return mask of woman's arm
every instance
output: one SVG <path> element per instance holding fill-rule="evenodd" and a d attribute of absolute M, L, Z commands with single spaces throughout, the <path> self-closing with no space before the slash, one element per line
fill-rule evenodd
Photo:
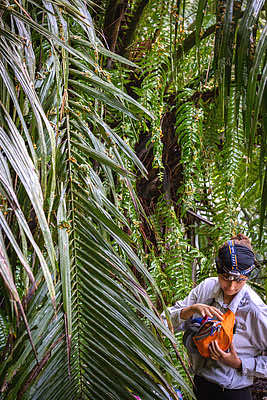
<path fill-rule="evenodd" d="M 244 375 L 259 377 L 267 377 L 267 306 L 263 303 L 253 310 L 252 318 L 247 320 L 246 331 L 249 336 L 255 350 L 256 356 L 245 354 L 247 355 L 240 354 L 239 356 L 242 362 L 242 368 L 241 373 Z"/>
<path fill-rule="evenodd" d="M 247 349 L 244 355 L 240 350 L 236 352 L 233 344 L 229 347 L 229 352 L 225 352 L 221 350 L 216 341 L 212 342 L 209 347 L 212 359 L 218 360 L 231 367 L 239 370 L 242 375 L 261 377 L 267 377 L 267 306 L 263 303 L 262 303 L 250 311 L 251 316 L 246 319 L 246 327 L 240 335 L 239 341 L 251 341 L 251 355 Z"/>
<path fill-rule="evenodd" d="M 216 315 L 220 320 L 222 314 L 219 310 L 214 307 L 204 304 L 205 300 L 214 296 L 214 290 L 217 290 L 217 286 L 218 284 L 216 278 L 208 278 L 193 289 L 185 299 L 176 302 L 174 306 L 167 308 L 170 315 L 174 330 L 179 331 L 184 329 L 185 320 L 191 318 L 194 314 L 198 314 L 202 316 L 209 315 L 207 316 L 212 316 Z M 165 313 L 162 313 L 162 317 L 167 327 L 167 323 Z"/>

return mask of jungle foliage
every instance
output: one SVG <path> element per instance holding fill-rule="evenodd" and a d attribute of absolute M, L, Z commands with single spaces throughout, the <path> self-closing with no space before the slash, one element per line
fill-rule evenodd
<path fill-rule="evenodd" d="M 110 8 L 118 10 L 106 22 L 103 34 L 112 38 L 116 29 L 114 21 L 121 21 L 116 43 L 107 42 L 118 54 L 125 55 L 140 66 L 140 70 L 129 70 L 111 62 L 107 64 L 114 79 L 154 114 L 154 120 L 129 121 L 124 116 L 120 124 L 114 120 L 117 129 L 121 129 L 148 171 L 148 180 L 137 171 L 136 190 L 146 217 L 141 216 L 125 192 L 122 196 L 127 208 L 134 210 L 128 221 L 135 221 L 134 235 L 140 255 L 151 268 L 168 304 L 188 291 L 188 287 L 214 271 L 212 267 L 215 251 L 226 239 L 239 231 L 249 235 L 264 269 L 266 261 L 266 177 L 266 7 L 263 2 L 222 1 L 218 2 L 161 2 L 156 6 L 154 2 L 134 2 L 129 9 L 117 6 L 110 0 Z M 263 283 L 259 275 L 254 284 Z"/>
<path fill-rule="evenodd" d="M 0 5 L 0 182 L 1 198 L 0 221 L 0 399 L 91 399 L 131 399 L 137 393 L 143 400 L 168 398 L 167 391 L 176 399 L 172 386 L 179 386 L 187 397 L 192 396 L 185 356 L 178 337 L 174 337 L 159 318 L 159 313 L 206 277 L 214 273 L 214 254 L 220 244 L 233 233 L 244 232 L 252 239 L 261 267 L 251 283 L 263 297 L 266 293 L 266 205 L 267 201 L 266 144 L 267 123 L 266 68 L 266 3 L 262 0 L 235 1 L 183 0 L 109 0 L 98 2 L 79 0 L 3 0 Z"/>

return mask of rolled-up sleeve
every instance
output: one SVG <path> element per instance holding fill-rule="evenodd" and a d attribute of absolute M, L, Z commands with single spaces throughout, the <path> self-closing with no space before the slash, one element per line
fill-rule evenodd
<path fill-rule="evenodd" d="M 199 300 L 200 294 L 205 283 L 205 281 L 196 287 L 197 288 L 192 289 L 188 296 L 184 299 L 175 303 L 175 305 L 168 308 L 173 326 L 175 333 L 184 329 L 184 324 L 185 320 L 182 319 L 180 314 L 183 309 L 191 305 L 195 304 L 200 301 Z M 167 327 L 167 325 L 165 313 L 162 313 L 162 317 Z"/>
<path fill-rule="evenodd" d="M 246 358 L 241 356 L 240 358 L 242 362 L 242 372 L 241 370 L 242 375 L 252 376 L 259 377 L 267 377 L 267 356 L 248 357 Z"/>

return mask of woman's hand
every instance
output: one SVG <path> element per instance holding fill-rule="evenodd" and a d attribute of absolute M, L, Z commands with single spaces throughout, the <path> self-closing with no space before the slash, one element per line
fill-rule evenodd
<path fill-rule="evenodd" d="M 216 317 L 220 320 L 222 321 L 223 319 L 223 314 L 220 310 L 215 307 L 204 304 L 198 303 L 193 306 L 192 306 L 194 310 L 194 313 L 197 313 L 203 316 L 204 317 L 206 316 L 211 317 L 215 316 Z"/>
<path fill-rule="evenodd" d="M 229 352 L 225 352 L 221 350 L 216 340 L 212 342 L 211 342 L 209 346 L 210 353 L 213 360 L 221 361 L 225 364 L 231 367 L 236 369 L 240 369 L 242 365 L 242 361 L 239 359 L 235 350 L 233 344 L 230 345 Z"/>
<path fill-rule="evenodd" d="M 215 317 L 222 321 L 223 319 L 223 314 L 220 310 L 215 307 L 208 305 L 200 303 L 196 303 L 196 304 L 187 307 L 182 310 L 180 314 L 181 318 L 186 320 L 192 317 L 192 315 L 196 313 L 197 314 L 201 315 L 203 317 L 207 316 L 210 317 Z"/>

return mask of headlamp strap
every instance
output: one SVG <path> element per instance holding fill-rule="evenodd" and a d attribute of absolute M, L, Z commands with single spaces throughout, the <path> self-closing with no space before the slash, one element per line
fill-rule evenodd
<path fill-rule="evenodd" d="M 237 270 L 238 268 L 237 258 L 236 254 L 234 241 L 229 240 L 228 243 L 229 250 L 232 267 L 232 269 Z"/>

